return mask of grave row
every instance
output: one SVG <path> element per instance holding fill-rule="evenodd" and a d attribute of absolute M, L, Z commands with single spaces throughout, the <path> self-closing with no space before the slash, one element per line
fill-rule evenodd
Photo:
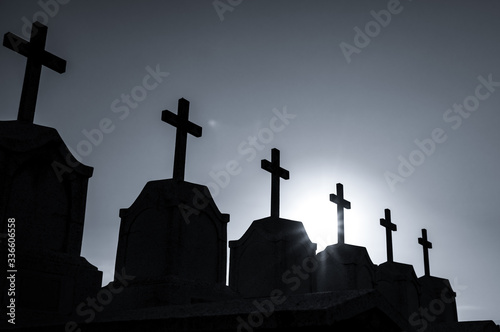
<path fill-rule="evenodd" d="M 33 123 L 40 76 L 42 65 L 63 74 L 66 65 L 65 61 L 44 50 L 47 27 L 35 22 L 29 42 L 8 32 L 4 37 L 4 45 L 28 58 L 17 121 L 0 122 L 0 151 L 2 188 L 0 213 L 3 233 L 7 228 L 7 220 L 16 218 L 16 253 L 19 263 L 14 268 L 19 286 L 18 309 L 22 319 L 33 322 L 45 322 L 70 317 L 85 298 L 108 289 L 121 289 L 120 293 L 108 307 L 108 313 L 132 309 L 272 296 L 277 291 L 287 295 L 369 289 L 377 289 L 406 320 L 416 313 L 420 317 L 420 308 L 439 299 L 443 304 L 443 311 L 436 322 L 457 322 L 455 296 L 448 280 L 430 276 L 428 249 L 432 248 L 424 228 L 418 242 L 424 250 L 425 276 L 417 278 L 412 266 L 393 262 L 392 232 L 397 230 L 388 208 L 380 222 L 387 234 L 387 262 L 378 266 L 373 264 L 365 248 L 344 243 L 344 209 L 351 209 L 351 203 L 345 199 L 343 185 L 338 182 L 336 194 L 330 194 L 330 201 L 337 204 L 338 242 L 316 254 L 316 244 L 311 242 L 301 222 L 280 218 L 280 179 L 290 179 L 289 171 L 280 166 L 280 150 L 272 148 L 271 161 L 261 160 L 261 168 L 271 173 L 271 216 L 254 221 L 239 240 L 230 241 L 229 286 L 226 285 L 228 215 L 219 211 L 207 187 L 185 181 L 185 165 L 188 134 L 201 138 L 203 128 L 189 121 L 189 101 L 179 99 L 177 115 L 167 110 L 162 112 L 161 120 L 176 127 L 173 179 L 149 181 L 130 208 L 120 210 L 120 226 L 114 280 L 101 289 L 102 273 L 80 256 L 81 250 L 88 181 L 94 169 L 76 161 L 55 129 L 40 126 Z M 2 304 L 7 305 L 10 299 L 6 290 L 12 285 L 3 278 Z M 62 178 L 55 171 L 54 164 L 66 170 Z M 134 276 L 124 286 L 124 275 Z M 2 240 L 2 249 L 7 250 L 7 242 Z"/>

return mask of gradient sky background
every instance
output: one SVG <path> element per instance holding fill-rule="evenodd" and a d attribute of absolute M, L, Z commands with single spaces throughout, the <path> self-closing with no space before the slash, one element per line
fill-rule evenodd
<path fill-rule="evenodd" d="M 290 171 L 290 181 L 281 181 L 281 217 L 302 221 L 312 241 L 321 249 L 336 242 L 336 206 L 328 200 L 338 181 L 344 184 L 345 197 L 352 202 L 352 210 L 346 211 L 346 243 L 367 247 L 374 264 L 386 262 L 385 231 L 378 223 L 388 207 L 399 230 L 394 235 L 394 260 L 413 265 L 418 277 L 423 274 L 422 248 L 416 241 L 425 227 L 434 246 L 430 252 L 431 274 L 449 279 L 456 292 L 460 320 L 494 319 L 499 324 L 500 224 L 499 196 L 500 87 L 479 103 L 479 107 L 456 128 L 457 123 L 444 120 L 447 110 L 474 95 L 480 76 L 500 83 L 500 3 L 496 1 L 458 1 L 402 0 L 386 26 L 372 32 L 369 43 L 347 61 L 339 44 L 355 44 L 356 28 L 374 27 L 372 11 L 386 10 L 390 1 L 283 1 L 245 0 L 219 16 L 211 1 L 161 0 L 131 1 L 69 1 L 55 9 L 53 0 L 32 1 L 2 0 L 0 4 L 0 33 L 11 32 L 25 38 L 34 17 L 49 26 L 46 49 L 68 61 L 66 74 L 60 75 L 44 67 L 34 123 L 56 128 L 72 151 L 86 138 L 82 131 L 96 129 L 103 118 L 110 119 L 114 127 L 89 154 L 78 159 L 95 169 L 90 180 L 82 255 L 104 272 L 104 285 L 112 280 L 119 227 L 119 208 L 129 208 L 147 181 L 172 177 L 175 129 L 160 120 L 162 110 L 177 111 L 177 100 L 183 96 L 191 102 L 190 119 L 203 127 L 203 138 L 188 137 L 186 181 L 204 184 L 215 183 L 210 172 L 221 172 L 229 161 L 237 161 L 242 171 L 226 184 L 210 186 L 220 211 L 231 214 L 227 239 L 238 240 L 253 220 L 269 216 L 270 174 L 260 169 L 260 159 L 270 159 L 273 146 L 281 150 L 282 166 Z M 3 46 L 0 50 L 0 120 L 16 119 L 26 59 Z M 417 156 L 415 140 L 426 140 L 437 127 L 448 137 L 392 191 L 384 175 L 387 171 L 398 174 L 399 157 Z M 127 114 L 113 111 L 112 105 L 124 106 L 120 95 L 139 91 L 149 66 L 170 74 Z M 283 129 L 269 137 L 273 109 L 295 115 Z M 249 138 L 258 136 L 259 149 L 249 152 Z"/>

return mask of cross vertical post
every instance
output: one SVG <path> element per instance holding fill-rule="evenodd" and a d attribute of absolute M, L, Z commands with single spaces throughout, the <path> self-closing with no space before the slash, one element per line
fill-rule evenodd
<path fill-rule="evenodd" d="M 337 183 L 336 186 L 337 191 L 337 195 L 333 194 L 330 194 L 330 201 L 337 204 L 337 208 L 338 230 L 338 244 L 345 244 L 344 231 L 344 209 L 351 209 L 351 203 L 344 199 L 343 192 L 343 186 L 341 183 Z"/>
<path fill-rule="evenodd" d="M 178 102 L 178 113 L 177 115 L 167 110 L 162 111 L 162 121 L 168 123 L 177 128 L 176 133 L 176 139 L 174 156 L 173 179 L 181 181 L 184 181 L 187 142 L 187 135 L 188 133 L 196 137 L 202 137 L 202 127 L 199 126 L 189 121 L 189 101 L 181 97 Z"/>
<path fill-rule="evenodd" d="M 423 246 L 424 264 L 425 276 L 430 276 L 430 271 L 429 256 L 428 249 L 432 249 L 432 243 L 428 241 L 427 236 L 427 231 L 426 229 L 422 229 L 422 237 L 418 239 L 418 243 Z"/>
<path fill-rule="evenodd" d="M 280 203 L 280 178 L 287 180 L 289 179 L 289 171 L 280 167 L 280 151 L 274 147 L 271 151 L 272 152 L 271 163 L 267 160 L 261 160 L 261 168 L 271 173 L 271 217 L 279 218 Z"/>
<path fill-rule="evenodd" d="M 380 221 L 380 225 L 382 225 L 386 230 L 386 234 L 387 256 L 387 261 L 389 262 L 393 262 L 393 254 L 392 235 L 392 231 L 397 231 L 397 225 L 393 224 L 391 220 L 391 212 L 389 209 L 385 209 L 385 219 L 381 218 Z"/>
<path fill-rule="evenodd" d="M 39 22 L 35 22 L 32 26 L 30 40 L 29 42 L 9 32 L 4 35 L 3 44 L 6 47 L 26 57 L 27 61 L 26 66 L 18 115 L 18 121 L 29 122 L 33 123 L 39 86 L 41 74 L 42 66 L 45 66 L 59 73 L 64 73 L 66 68 L 66 61 L 44 50 L 48 28 Z"/>

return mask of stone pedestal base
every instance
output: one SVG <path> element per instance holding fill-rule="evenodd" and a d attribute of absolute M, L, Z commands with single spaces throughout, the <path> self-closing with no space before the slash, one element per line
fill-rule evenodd
<path fill-rule="evenodd" d="M 10 279 L 2 278 L 2 306 L 5 308 L 11 300 L 11 298 L 15 298 L 16 326 L 34 326 L 42 324 L 66 321 L 75 315 L 77 306 L 89 296 L 101 288 L 102 272 L 92 265 L 84 257 L 76 257 L 60 253 L 36 251 L 38 252 L 16 252 L 16 272 L 6 274 L 16 276 Z M 15 289 L 15 296 L 9 296 L 9 289 Z M 6 266 L 1 269 L 7 271 Z"/>

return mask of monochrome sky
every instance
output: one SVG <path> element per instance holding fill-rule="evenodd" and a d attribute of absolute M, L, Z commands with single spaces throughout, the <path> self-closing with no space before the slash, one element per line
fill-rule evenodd
<path fill-rule="evenodd" d="M 191 101 L 190 120 L 203 127 L 202 138 L 188 137 L 186 181 L 208 185 L 221 212 L 229 213 L 228 240 L 238 240 L 253 221 L 270 215 L 270 175 L 260 168 L 260 159 L 271 159 L 271 148 L 280 148 L 282 166 L 290 171 L 290 180 L 281 182 L 281 217 L 303 222 L 312 241 L 321 249 L 336 242 L 336 206 L 328 200 L 338 181 L 344 185 L 345 198 L 351 201 L 352 209 L 345 212 L 345 242 L 366 247 L 375 265 L 386 261 L 385 232 L 378 222 L 388 207 L 399 230 L 394 235 L 394 260 L 413 265 L 418 277 L 424 272 L 421 246 L 416 241 L 425 227 L 433 247 L 430 253 L 431 274 L 449 279 L 456 292 L 460 320 L 500 319 L 499 305 L 500 245 L 499 175 L 500 111 L 500 2 L 492 0 L 477 1 L 381 0 L 248 1 L 221 0 L 216 8 L 213 1 L 176 0 L 114 1 L 43 0 L 35 1 L 1 0 L 0 5 L 0 33 L 11 32 L 27 39 L 31 22 L 36 19 L 49 26 L 46 50 L 67 60 L 67 72 L 61 75 L 44 67 L 34 122 L 55 128 L 82 163 L 94 167 L 94 176 L 90 179 L 82 255 L 104 272 L 104 285 L 112 280 L 120 220 L 119 209 L 129 207 L 148 181 L 172 177 L 175 129 L 161 120 L 161 110 L 176 111 L 179 97 Z M 16 119 L 26 59 L 3 46 L 0 50 L 0 120 Z M 223 176 L 228 166 L 237 168 L 233 175 Z M 100 138 L 94 131 L 105 123 L 105 131 Z"/>

